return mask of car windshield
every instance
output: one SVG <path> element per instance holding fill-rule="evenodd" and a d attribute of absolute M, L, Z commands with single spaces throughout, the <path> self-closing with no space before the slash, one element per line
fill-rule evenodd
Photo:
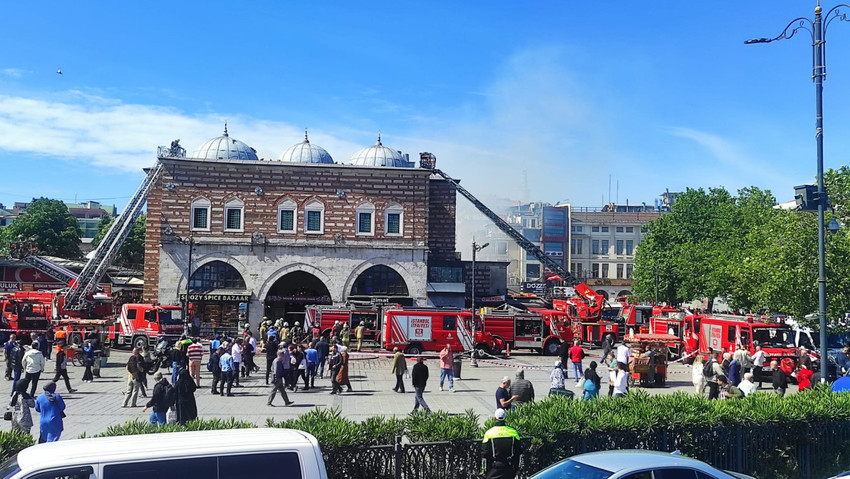
<path fill-rule="evenodd" d="M 602 469 L 596 468 L 580 462 L 571 459 L 559 462 L 541 471 L 530 477 L 530 479 L 603 479 L 609 478 L 614 473 Z"/>
<path fill-rule="evenodd" d="M 161 324 L 173 324 L 182 322 L 182 311 L 172 310 L 160 309 L 158 314 L 159 320 Z"/>
<path fill-rule="evenodd" d="M 9 478 L 20 472 L 20 468 L 17 463 L 17 455 L 14 455 L 9 459 L 1 464 L 0 465 L 0 479 L 4 479 Z"/>
<path fill-rule="evenodd" d="M 753 341 L 756 342 L 763 347 L 774 348 L 794 348 L 794 341 L 793 332 L 789 329 L 773 327 L 762 327 L 760 328 L 753 328 Z"/>

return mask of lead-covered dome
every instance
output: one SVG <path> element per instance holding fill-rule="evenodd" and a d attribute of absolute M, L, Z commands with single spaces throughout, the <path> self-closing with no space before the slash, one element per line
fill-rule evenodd
<path fill-rule="evenodd" d="M 288 148 L 280 155 L 279 160 L 284 162 L 308 164 L 333 164 L 334 162 L 331 156 L 326 150 L 319 146 L 311 143 L 308 138 L 306 129 L 303 141 Z"/>
<path fill-rule="evenodd" d="M 194 154 L 193 158 L 208 159 L 243 160 L 259 160 L 255 150 L 243 142 L 229 136 L 226 123 L 222 136 L 210 140 L 203 144 Z"/>
<path fill-rule="evenodd" d="M 361 149 L 350 158 L 351 165 L 366 166 L 404 167 L 409 167 L 409 163 L 401 152 L 382 145 L 379 133 L 376 145 Z"/>

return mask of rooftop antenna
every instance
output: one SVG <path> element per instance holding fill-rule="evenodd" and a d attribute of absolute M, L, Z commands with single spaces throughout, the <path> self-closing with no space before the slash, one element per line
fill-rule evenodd
<path fill-rule="evenodd" d="M 608 197 L 610 203 L 611 192 L 612 176 L 613 175 L 609 174 Z M 604 194 L 603 197 L 603 202 L 602 200 L 603 206 L 605 203 L 604 198 Z"/>
<path fill-rule="evenodd" d="M 224 124 L 224 136 L 228 136 L 227 121 L 225 121 Z"/>
<path fill-rule="evenodd" d="M 308 135 L 307 130 L 307 128 L 305 128 L 304 141 L 304 143 L 309 143 Z"/>
<path fill-rule="evenodd" d="M 381 133 L 379 129 L 378 134 L 377 141 L 377 145 L 382 145 L 381 140 Z"/>

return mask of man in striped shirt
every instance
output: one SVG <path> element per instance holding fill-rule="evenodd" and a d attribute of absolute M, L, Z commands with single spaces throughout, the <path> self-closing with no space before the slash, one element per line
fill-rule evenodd
<path fill-rule="evenodd" d="M 200 388 L 200 375 L 201 365 L 204 353 L 204 348 L 201 344 L 200 338 L 195 337 L 193 340 L 192 344 L 188 346 L 187 355 L 189 362 L 189 371 L 192 378 L 194 378 L 197 387 Z"/>

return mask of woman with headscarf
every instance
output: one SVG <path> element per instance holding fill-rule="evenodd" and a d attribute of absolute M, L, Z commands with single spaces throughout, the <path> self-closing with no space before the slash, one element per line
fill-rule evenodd
<path fill-rule="evenodd" d="M 56 382 L 50 382 L 43 386 L 44 392 L 38 396 L 35 402 L 35 410 L 40 413 L 40 430 L 39 443 L 58 441 L 63 430 L 63 412 L 65 408 L 65 404 L 61 396 L 55 392 L 56 388 Z"/>
<path fill-rule="evenodd" d="M 96 355 L 94 346 L 92 344 L 91 340 L 87 340 L 84 345 L 83 350 L 84 355 L 83 359 L 85 367 L 85 371 L 82 378 L 83 382 L 93 382 L 94 377 L 92 369 L 95 363 Z"/>
<path fill-rule="evenodd" d="M 351 384 L 349 378 L 349 358 L 348 349 L 346 346 L 342 346 L 340 349 L 342 360 L 339 372 L 337 376 L 337 382 L 340 388 L 340 393 L 343 385 L 347 386 L 347 392 L 352 392 Z"/>
<path fill-rule="evenodd" d="M 190 374 L 186 368 L 181 368 L 178 377 L 176 385 L 175 383 L 177 398 L 176 402 L 177 422 L 180 424 L 184 424 L 189 421 L 196 419 L 198 415 L 194 394 L 196 390 L 196 385 Z"/>
<path fill-rule="evenodd" d="M 12 430 L 16 430 L 24 433 L 29 434 L 33 424 L 31 412 L 31 408 L 35 407 L 35 400 L 27 391 L 27 383 L 18 381 L 16 390 L 18 394 L 13 397 L 10 406 L 12 409 L 12 415 L 11 424 Z"/>

